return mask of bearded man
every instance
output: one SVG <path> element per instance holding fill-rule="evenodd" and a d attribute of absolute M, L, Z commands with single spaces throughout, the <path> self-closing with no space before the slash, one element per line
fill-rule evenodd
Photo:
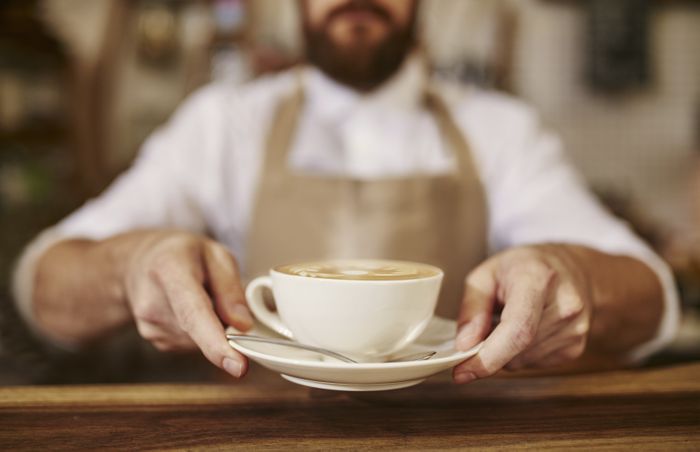
<path fill-rule="evenodd" d="M 678 305 L 669 270 L 651 250 L 598 204 L 564 160 L 558 140 L 541 130 L 535 114 L 528 107 L 504 96 L 436 80 L 416 46 L 417 0 L 306 0 L 300 2 L 308 64 L 240 86 L 210 85 L 191 96 L 170 121 L 146 142 L 135 164 L 101 195 L 40 236 L 26 249 L 16 275 L 16 303 L 36 333 L 56 344 L 78 347 L 130 324 L 159 350 L 199 349 L 210 362 L 238 378 L 246 374 L 247 360 L 226 343 L 223 324 L 246 330 L 253 322 L 242 290 L 243 282 L 277 264 L 324 257 L 386 257 L 433 263 L 446 272 L 437 313 L 458 319 L 457 348 L 466 349 L 484 339 L 480 354 L 454 368 L 454 380 L 463 383 L 492 375 L 503 368 L 552 367 L 598 357 L 623 362 L 642 359 L 669 341 L 677 327 Z M 501 320 L 494 329 L 492 320 L 498 312 Z"/>

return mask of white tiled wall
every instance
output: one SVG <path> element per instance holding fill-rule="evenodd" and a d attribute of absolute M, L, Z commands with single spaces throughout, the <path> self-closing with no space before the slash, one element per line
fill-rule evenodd
<path fill-rule="evenodd" d="M 676 228 L 684 227 L 689 215 L 689 201 L 686 197 L 689 178 L 700 152 L 700 133 L 696 130 L 700 113 L 700 8 L 680 5 L 658 7 L 651 18 L 652 82 L 648 88 L 617 98 L 609 98 L 590 92 L 583 82 L 585 25 L 583 11 L 576 5 L 529 1 L 527 6 L 522 8 L 515 75 L 516 89 L 521 96 L 538 108 L 546 122 L 562 135 L 573 160 L 588 179 L 596 186 L 612 188 L 629 194 L 643 210 L 653 218 Z"/>

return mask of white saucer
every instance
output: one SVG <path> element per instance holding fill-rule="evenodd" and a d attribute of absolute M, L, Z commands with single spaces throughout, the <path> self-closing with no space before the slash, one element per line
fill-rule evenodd
<path fill-rule="evenodd" d="M 454 337 L 456 333 L 456 322 L 438 317 L 433 317 L 425 331 L 415 342 L 396 354 L 396 356 L 432 350 L 437 351 L 436 355 L 428 360 L 404 362 L 346 363 L 315 353 L 271 344 L 229 340 L 231 346 L 254 361 L 269 369 L 280 373 L 283 378 L 298 384 L 323 389 L 347 391 L 374 391 L 404 388 L 418 384 L 430 376 L 452 367 L 476 354 L 480 349 L 481 343 L 467 351 L 454 351 Z M 281 337 L 264 326 L 257 324 L 247 333 L 258 336 Z M 228 332 L 237 332 L 234 328 L 229 327 Z"/>
<path fill-rule="evenodd" d="M 307 379 L 295 377 L 284 374 L 279 374 L 284 378 L 289 381 L 297 384 L 319 389 L 343 391 L 352 391 L 356 392 L 361 391 L 380 391 L 400 389 L 416 385 L 426 380 L 424 378 L 402 382 L 388 383 L 381 383 L 349 384 L 326 382 Z"/>

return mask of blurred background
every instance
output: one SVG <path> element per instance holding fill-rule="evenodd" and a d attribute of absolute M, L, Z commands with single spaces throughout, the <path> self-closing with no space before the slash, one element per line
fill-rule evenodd
<path fill-rule="evenodd" d="M 146 136 L 167 119 L 184 97 L 208 82 L 239 84 L 265 73 L 281 70 L 300 61 L 301 47 L 295 0 L 3 0 L 0 4 L 0 304 L 0 367 L 16 366 L 18 378 L 37 382 L 43 356 L 32 350 L 10 304 L 9 285 L 12 264 L 24 245 L 35 235 L 102 190 L 121 171 L 129 165 Z M 546 125 L 560 135 L 571 158 L 606 205 L 633 225 L 672 265 L 682 293 L 685 314 L 682 335 L 667 356 L 697 355 L 700 302 L 700 1 L 688 0 L 424 0 L 421 13 L 422 41 L 438 72 L 452 79 L 510 93 L 525 100 L 539 110 Z M 24 354 L 21 364 L 7 357 Z"/>

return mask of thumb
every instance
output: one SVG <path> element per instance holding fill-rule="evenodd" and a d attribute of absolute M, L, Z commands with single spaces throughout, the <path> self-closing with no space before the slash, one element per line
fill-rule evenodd
<path fill-rule="evenodd" d="M 467 350 L 476 345 L 486 337 L 491 327 L 491 319 L 495 302 L 497 285 L 494 266 L 492 262 L 488 261 L 479 266 L 470 273 L 465 280 L 465 290 L 458 320 L 458 331 L 454 346 L 459 350 Z"/>

